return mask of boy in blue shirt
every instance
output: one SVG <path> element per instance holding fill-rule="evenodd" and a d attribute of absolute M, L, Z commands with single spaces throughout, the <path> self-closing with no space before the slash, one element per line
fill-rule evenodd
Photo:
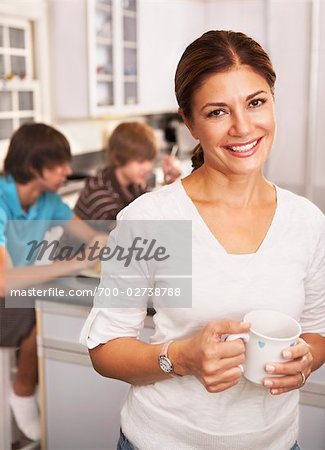
<path fill-rule="evenodd" d="M 6 308 L 4 298 L 6 293 L 5 276 L 14 277 L 18 288 L 26 287 L 32 283 L 40 283 L 72 274 L 96 264 L 86 258 L 79 260 L 75 257 L 69 261 L 57 261 L 50 265 L 31 266 L 34 261 L 26 259 L 26 238 L 41 241 L 51 222 L 58 221 L 77 238 L 84 242 L 90 243 L 105 239 L 103 235 L 100 236 L 81 219 L 76 228 L 72 223 L 78 219 L 56 192 L 65 182 L 71 171 L 70 164 L 71 156 L 69 142 L 60 132 L 44 124 L 37 123 L 22 125 L 12 136 L 4 164 L 4 176 L 0 178 L 0 298 L 0 346 L 19 347 L 18 370 L 13 382 L 13 389 L 11 395 L 11 406 L 18 426 L 29 439 L 36 440 L 40 439 L 40 427 L 35 392 L 37 381 L 37 366 L 35 312 L 33 308 Z M 32 226 L 19 226 L 24 224 Z"/>

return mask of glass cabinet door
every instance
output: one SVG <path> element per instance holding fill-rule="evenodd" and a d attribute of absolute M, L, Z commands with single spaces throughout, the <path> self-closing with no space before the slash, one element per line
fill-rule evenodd
<path fill-rule="evenodd" d="M 124 105 L 130 105 L 138 103 L 138 83 L 137 76 L 138 72 L 137 63 L 137 7 L 136 0 L 122 0 L 123 7 L 122 11 L 123 21 L 123 54 L 124 98 Z"/>
<path fill-rule="evenodd" d="M 96 0 L 95 24 L 96 30 L 96 106 L 99 107 L 111 106 L 114 102 L 114 93 L 113 56 L 113 23 L 112 19 L 113 7 L 111 0 Z"/>
<path fill-rule="evenodd" d="M 97 117 L 116 112 L 121 113 L 125 106 L 138 104 L 138 63 L 137 40 L 137 0 L 88 0 L 89 48 L 89 95 L 90 115 Z"/>
<path fill-rule="evenodd" d="M 38 83 L 33 79 L 32 66 L 31 24 L 27 20 L 17 19 L 0 18 L 0 140 L 4 140 L 9 139 L 15 130 L 23 123 L 34 121 L 37 114 L 38 104 L 36 100 L 38 89 Z"/>
<path fill-rule="evenodd" d="M 30 56 L 30 44 L 29 46 L 30 32 L 28 22 L 19 25 L 19 21 L 16 26 L 9 23 L 4 22 L 0 24 L 0 76 L 9 80 L 31 78 L 31 65 L 29 64 Z"/>

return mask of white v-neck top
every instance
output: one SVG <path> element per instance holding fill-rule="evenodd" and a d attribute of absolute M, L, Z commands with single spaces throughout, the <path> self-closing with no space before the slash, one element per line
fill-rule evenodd
<path fill-rule="evenodd" d="M 309 200 L 277 187 L 277 208 L 270 227 L 257 253 L 240 255 L 228 254 L 211 232 L 183 188 L 181 181 L 176 182 L 157 191 L 141 196 L 120 213 L 117 220 L 192 220 L 192 308 L 158 308 L 154 318 L 155 332 L 151 343 L 160 343 L 192 336 L 210 321 L 227 319 L 240 320 L 251 309 L 273 309 L 287 313 L 299 321 L 304 332 L 325 334 L 325 218 L 322 212 Z M 209 393 L 194 376 L 186 376 L 169 379 L 145 386 L 132 386 L 121 414 L 121 425 L 124 433 L 138 450 L 197 450 L 201 449 L 218 450 L 289 450 L 297 439 L 299 394 L 297 390 L 273 397 L 265 387 L 256 385 L 242 378 L 238 385 L 219 393 Z M 138 308 L 93 308 L 82 331 L 81 342 L 91 348 L 115 338 L 125 336 L 138 337 L 146 314 L 146 302 Z M 100 283 L 105 287 L 105 279 Z"/>

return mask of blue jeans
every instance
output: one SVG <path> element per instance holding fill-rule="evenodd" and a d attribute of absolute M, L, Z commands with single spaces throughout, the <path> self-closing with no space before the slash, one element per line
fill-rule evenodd
<path fill-rule="evenodd" d="M 121 429 L 120 432 L 120 437 L 117 446 L 117 450 L 134 450 L 134 446 L 131 444 L 123 433 Z M 300 450 L 300 448 L 297 442 L 296 442 L 292 448 L 289 450 Z"/>
<path fill-rule="evenodd" d="M 123 433 L 121 429 L 120 432 L 120 437 L 117 446 L 117 450 L 135 450 L 134 446 L 131 444 Z M 296 450 L 298 449 L 293 449 Z"/>

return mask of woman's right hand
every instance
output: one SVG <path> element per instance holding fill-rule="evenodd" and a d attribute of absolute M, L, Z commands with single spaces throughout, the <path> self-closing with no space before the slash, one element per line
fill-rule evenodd
<path fill-rule="evenodd" d="M 241 333 L 249 331 L 250 324 L 234 321 L 214 321 L 209 323 L 199 332 L 192 337 L 184 340 L 176 341 L 170 347 L 170 357 L 173 362 L 175 373 L 182 375 L 194 375 L 204 386 L 210 393 L 220 392 L 229 388 L 238 383 L 242 375 L 242 371 L 239 365 L 245 361 L 245 347 L 243 342 L 240 338 L 233 341 L 221 342 L 221 336 L 225 334 Z"/>

